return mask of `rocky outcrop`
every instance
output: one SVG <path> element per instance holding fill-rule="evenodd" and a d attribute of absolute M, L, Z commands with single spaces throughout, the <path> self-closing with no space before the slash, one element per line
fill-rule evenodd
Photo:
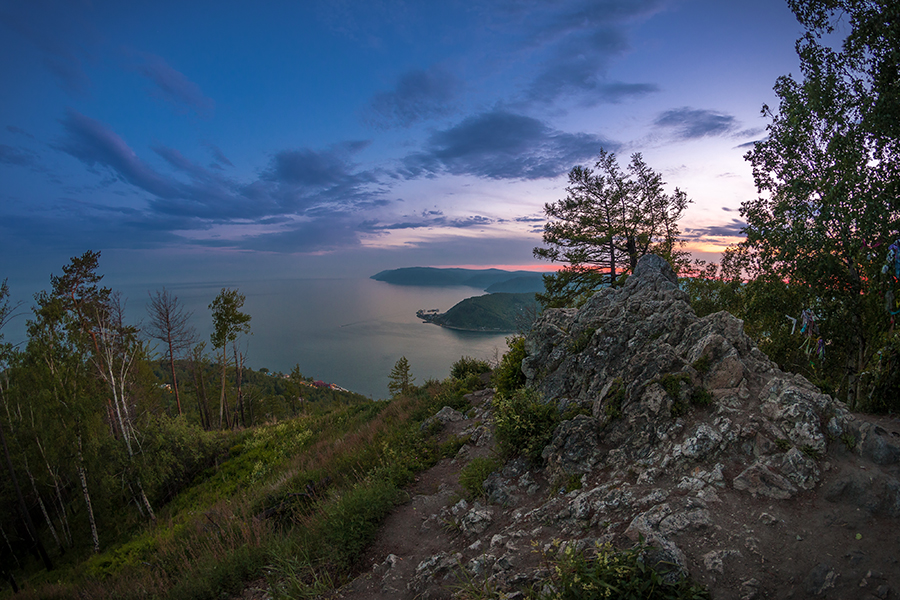
<path fill-rule="evenodd" d="M 451 597 L 453 581 L 479 581 L 488 588 L 510 592 L 547 581 L 547 564 L 534 556 L 535 547 L 546 557 L 566 545 L 582 548 L 609 542 L 624 548 L 643 538 L 657 549 L 653 564 L 669 565 L 671 574 L 687 573 L 710 588 L 713 598 L 885 598 L 900 595 L 900 429 L 895 419 L 858 416 L 800 376 L 781 372 L 743 332 L 742 322 L 726 312 L 697 318 L 667 263 L 657 256 L 645 256 L 622 288 L 601 290 L 580 309 L 547 310 L 526 339 L 527 357 L 521 366 L 531 385 L 570 418 L 561 422 L 544 451 L 541 469 L 518 459 L 504 465 L 484 481 L 484 498 L 476 502 L 452 501 L 424 522 L 444 524 L 441 552 L 408 559 L 417 566 L 407 586 L 409 597 Z M 471 441 L 456 456 L 460 466 L 492 444 L 490 405 L 483 394 L 475 397 L 480 406 L 455 426 L 466 427 Z"/>

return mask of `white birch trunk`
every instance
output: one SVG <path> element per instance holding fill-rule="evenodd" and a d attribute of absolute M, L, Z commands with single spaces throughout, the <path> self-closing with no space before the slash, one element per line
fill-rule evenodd
<path fill-rule="evenodd" d="M 77 455 L 78 461 L 78 471 L 86 506 L 91 529 L 94 553 L 97 554 L 100 552 L 100 545 L 96 522 L 93 511 L 89 492 L 87 482 L 82 449 L 82 439 L 79 433 L 78 440 L 78 451 Z"/>

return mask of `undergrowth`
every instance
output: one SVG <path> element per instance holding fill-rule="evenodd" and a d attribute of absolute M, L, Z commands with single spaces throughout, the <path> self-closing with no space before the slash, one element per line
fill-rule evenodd
<path fill-rule="evenodd" d="M 136 598 L 213 599 L 237 595 L 248 581 L 265 577 L 275 598 L 314 597 L 346 582 L 354 573 L 355 562 L 373 538 L 385 515 L 406 497 L 402 490 L 420 471 L 457 452 L 463 440 L 451 439 L 440 445 L 435 436 L 421 428 L 422 421 L 446 405 L 465 411 L 469 405 L 463 397 L 474 383 L 468 372 L 464 378 L 430 382 L 388 402 L 366 400 L 315 408 L 296 418 L 225 435 L 215 443 L 223 450 L 216 463 L 197 475 L 192 483 L 157 512 L 157 522 L 83 562 L 32 577 L 17 598 L 66 598 L 131 600 Z"/>

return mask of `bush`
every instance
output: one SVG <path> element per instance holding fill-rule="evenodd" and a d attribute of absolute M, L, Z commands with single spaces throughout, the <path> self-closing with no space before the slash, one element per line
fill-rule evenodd
<path fill-rule="evenodd" d="M 487 477 L 499 467 L 500 463 L 497 459 L 491 458 L 478 457 L 472 459 L 461 471 L 459 477 L 459 483 L 468 494 L 468 499 L 483 498 L 485 495 L 483 484 Z"/>
<path fill-rule="evenodd" d="M 683 576 L 666 569 L 668 565 L 647 559 L 655 550 L 642 542 L 634 548 L 618 552 L 610 543 L 598 545 L 592 555 L 576 551 L 570 544 L 564 548 L 550 570 L 553 575 L 549 593 L 545 591 L 539 594 L 537 598 L 549 600 L 611 597 L 619 599 L 652 600 L 702 600 L 710 597 L 706 589 Z"/>
<path fill-rule="evenodd" d="M 491 366 L 485 361 L 467 356 L 463 356 L 452 365 L 450 374 L 453 379 L 465 379 L 470 375 L 479 375 L 491 371 Z"/>
<path fill-rule="evenodd" d="M 556 405 L 542 403 L 536 390 L 528 388 L 521 388 L 509 396 L 497 395 L 494 399 L 495 416 L 494 414 L 495 433 L 500 449 L 504 456 L 523 456 L 534 462 L 540 462 L 542 450 L 550 442 L 554 430 L 560 419 Z"/>
<path fill-rule="evenodd" d="M 498 395 L 509 395 L 525 385 L 527 379 L 521 369 L 522 362 L 526 357 L 524 336 L 513 336 L 506 339 L 509 350 L 503 356 L 493 375 L 493 382 L 497 390 Z"/>

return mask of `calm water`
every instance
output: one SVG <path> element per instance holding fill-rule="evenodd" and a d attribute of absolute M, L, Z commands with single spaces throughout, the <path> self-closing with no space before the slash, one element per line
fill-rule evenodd
<path fill-rule="evenodd" d="M 208 342 L 212 326 L 208 305 L 223 287 L 239 288 L 246 297 L 244 312 L 250 314 L 252 335 L 247 339 L 248 365 L 255 369 L 266 367 L 273 371 L 289 372 L 296 363 L 302 373 L 377 399 L 387 397 L 388 374 L 400 356 L 407 356 L 417 384 L 428 378 L 442 379 L 448 375 L 452 363 L 463 355 L 489 360 L 506 351 L 505 335 L 458 332 L 423 323 L 415 317 L 416 310 L 436 308 L 445 311 L 462 299 L 485 293 L 469 287 L 438 288 L 397 286 L 368 279 L 310 279 L 260 282 L 245 284 L 217 284 L 166 286 L 194 315 L 194 324 L 203 339 Z M 147 287 L 129 286 L 119 288 L 128 299 L 127 312 L 131 320 L 146 319 Z"/>

